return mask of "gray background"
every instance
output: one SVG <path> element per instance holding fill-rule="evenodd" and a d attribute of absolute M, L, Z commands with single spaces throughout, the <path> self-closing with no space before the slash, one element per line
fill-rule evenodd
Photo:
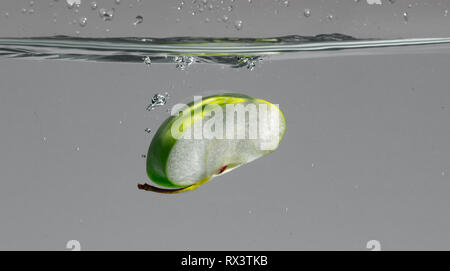
<path fill-rule="evenodd" d="M 203 64 L 193 65 L 186 71 L 177 70 L 174 65 L 153 65 L 149 68 L 142 64 L 98 63 L 12 59 L 0 58 L 0 249 L 64 250 L 67 240 L 79 240 L 83 250 L 117 249 L 178 250 L 228 249 L 365 250 L 368 240 L 379 240 L 383 250 L 410 249 L 450 249 L 450 141 L 449 51 L 445 46 L 436 51 L 434 46 L 391 53 L 330 53 L 325 57 L 303 57 L 276 61 L 263 61 L 253 71 Z M 154 131 L 168 115 L 166 111 L 174 103 L 191 99 L 193 95 L 219 93 L 223 90 L 243 93 L 279 104 L 287 119 L 287 133 L 277 151 L 214 180 L 195 191 L 174 196 L 138 191 L 135 185 L 146 181 L 145 160 L 140 155 L 146 153 Z M 219 23 L 204 26 L 200 19 L 186 18 L 190 23 L 175 24 L 176 15 L 164 17 L 161 10 L 171 14 L 176 3 L 153 2 L 141 10 L 156 17 L 144 15 L 145 24 L 137 26 L 153 28 L 129 33 L 127 26 L 121 27 L 119 16 L 113 19 L 110 32 L 90 30 L 89 34 L 166 36 L 177 35 L 244 35 L 313 34 L 338 31 L 350 35 L 342 27 L 329 24 L 300 30 L 290 23 L 303 8 L 292 8 L 301 2 L 291 1 L 291 7 L 263 18 L 270 28 L 252 23 L 277 2 L 267 1 L 266 5 L 248 11 L 251 17 L 240 32 Z M 46 3 L 35 0 L 35 13 L 20 19 L 24 24 L 3 24 L 21 16 L 20 7 L 28 7 L 28 1 L 2 1 L 0 10 L 17 10 L 7 18 L 0 18 L 2 36 L 41 34 L 49 30 L 45 23 L 31 23 L 51 19 L 40 14 L 47 11 Z M 437 30 L 441 25 L 433 22 L 434 15 L 422 15 L 416 32 L 407 27 L 417 19 L 410 19 L 406 25 L 400 20 L 392 19 L 390 30 L 369 33 L 390 35 L 395 32 L 446 36 Z M 168 104 L 151 112 L 144 110 L 153 94 L 165 91 L 171 94 Z M 391 9 L 346 1 L 349 6 L 363 5 L 360 10 L 368 13 L 377 8 L 391 14 Z M 63 34 L 74 34 L 68 23 L 60 27 Z M 337 6 L 334 1 L 322 1 L 323 8 Z M 290 20 L 282 18 L 281 12 L 293 12 Z M 123 0 L 117 11 L 130 9 Z M 347 8 L 347 17 L 358 16 Z M 398 0 L 395 5 L 405 5 L 410 2 Z M 154 129 L 147 135 L 145 128 Z"/>

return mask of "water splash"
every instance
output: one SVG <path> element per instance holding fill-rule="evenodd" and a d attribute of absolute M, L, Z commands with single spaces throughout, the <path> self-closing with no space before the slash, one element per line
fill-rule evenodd
<path fill-rule="evenodd" d="M 148 56 L 147 56 L 142 60 L 144 60 L 144 64 L 148 67 L 150 67 L 152 62 L 151 63 L 151 58 Z"/>
<path fill-rule="evenodd" d="M 176 58 L 175 56 L 176 68 L 182 70 L 186 70 L 191 64 L 195 62 L 195 61 L 194 57 L 190 56 L 177 56 Z"/>
<path fill-rule="evenodd" d="M 440 45 L 447 48 L 450 43 L 450 38 L 427 38 L 383 40 L 371 39 L 357 39 L 350 36 L 339 34 L 324 34 L 313 36 L 302 36 L 296 35 L 268 38 L 212 38 L 190 37 L 158 38 L 88 38 L 63 36 L 22 38 L 0 38 L 0 57 L 21 58 L 50 59 L 78 60 L 114 62 L 142 63 L 147 57 L 151 59 L 151 63 L 175 63 L 179 69 L 185 69 L 194 63 L 202 63 L 227 65 L 234 68 L 251 68 L 255 66 L 244 59 L 267 59 L 274 60 L 288 57 L 305 58 L 334 55 L 340 51 L 344 54 L 373 54 L 376 50 L 360 50 L 368 48 L 387 48 L 402 47 L 401 51 L 397 50 L 396 53 L 407 51 L 406 46 L 429 45 Z M 383 49 L 386 54 L 389 49 Z"/>

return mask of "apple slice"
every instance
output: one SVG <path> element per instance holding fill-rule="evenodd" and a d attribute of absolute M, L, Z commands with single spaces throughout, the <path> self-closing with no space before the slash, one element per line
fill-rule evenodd
<path fill-rule="evenodd" d="M 282 112 L 278 107 L 266 101 L 239 94 L 223 94 L 215 96 L 210 96 L 190 103 L 167 119 L 160 127 L 156 133 L 149 147 L 147 158 L 147 172 L 150 179 L 160 187 L 153 186 L 148 184 L 139 184 L 138 189 L 162 193 L 178 193 L 192 190 L 207 182 L 216 176 L 224 174 L 242 165 L 250 162 L 275 150 L 278 146 L 285 132 L 286 122 Z"/>

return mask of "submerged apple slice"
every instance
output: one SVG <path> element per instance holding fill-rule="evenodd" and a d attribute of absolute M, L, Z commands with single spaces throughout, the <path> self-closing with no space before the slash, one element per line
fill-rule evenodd
<path fill-rule="evenodd" d="M 138 188 L 144 190 L 163 193 L 178 193 L 192 190 L 207 182 L 217 175 L 224 174 L 242 165 L 252 161 L 275 150 L 278 146 L 285 132 L 286 124 L 283 114 L 278 107 L 266 101 L 239 94 L 223 94 L 216 96 L 209 96 L 184 106 L 181 110 L 176 110 L 160 127 L 156 133 L 149 147 L 147 158 L 147 172 L 150 179 L 161 187 L 154 186 L 147 184 L 139 184 Z"/>

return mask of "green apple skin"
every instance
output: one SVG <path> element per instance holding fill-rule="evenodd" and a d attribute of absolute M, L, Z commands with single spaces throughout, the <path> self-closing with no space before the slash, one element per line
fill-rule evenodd
<path fill-rule="evenodd" d="M 156 184 L 163 187 L 178 189 L 188 187 L 192 185 L 183 186 L 174 183 L 167 178 L 166 169 L 169 156 L 173 147 L 177 141 L 171 134 L 171 129 L 172 125 L 179 116 L 171 116 L 163 122 L 155 134 L 148 150 L 146 164 L 148 177 Z M 238 103 L 248 100 L 255 100 L 267 102 L 263 100 L 253 98 L 247 95 L 231 93 L 224 93 L 226 94 L 215 95 L 202 98 L 202 112 L 208 103 L 208 99 L 214 98 L 215 99 L 220 98 L 215 103 L 223 107 L 227 104 Z M 187 105 L 193 116 L 194 113 L 194 102 L 192 102 Z M 231 99 L 231 102 L 229 98 L 236 98 L 236 100 Z M 223 101 L 219 100 L 224 97 Z M 281 141 L 283 134 L 280 138 Z M 281 109 L 280 111 L 282 115 Z"/>

